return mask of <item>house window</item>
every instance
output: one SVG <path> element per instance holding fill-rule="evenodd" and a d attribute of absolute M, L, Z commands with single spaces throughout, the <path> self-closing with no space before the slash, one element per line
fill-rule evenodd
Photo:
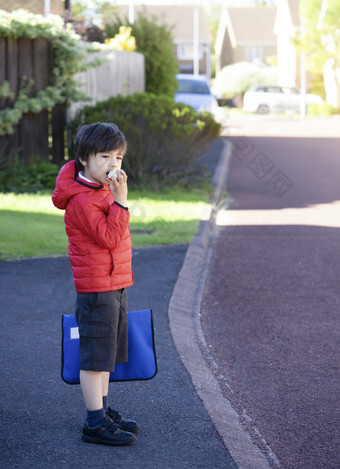
<path fill-rule="evenodd" d="M 263 52 L 263 48 L 260 46 L 250 46 L 245 48 L 245 60 L 249 62 L 251 62 L 257 59 L 258 60 L 263 61 L 264 56 Z"/>
<path fill-rule="evenodd" d="M 194 51 L 193 44 L 181 44 L 177 45 L 177 58 L 180 60 L 193 60 L 194 56 Z M 199 45 L 198 56 L 199 60 L 203 59 L 203 48 L 202 44 Z"/>

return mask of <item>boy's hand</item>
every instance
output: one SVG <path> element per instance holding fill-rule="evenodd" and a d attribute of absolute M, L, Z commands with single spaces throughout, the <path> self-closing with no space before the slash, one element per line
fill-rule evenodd
<path fill-rule="evenodd" d="M 127 177 L 126 173 L 122 170 L 120 168 L 119 173 L 119 177 L 112 180 L 108 179 L 111 192 L 114 197 L 115 201 L 125 207 L 127 206 L 127 196 L 128 192 L 127 181 Z"/>

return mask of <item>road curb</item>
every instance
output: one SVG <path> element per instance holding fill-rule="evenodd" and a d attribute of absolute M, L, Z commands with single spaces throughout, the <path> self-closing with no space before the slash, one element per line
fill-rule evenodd
<path fill-rule="evenodd" d="M 256 468 L 269 469 L 270 465 L 267 459 L 258 447 L 253 444 L 249 434 L 242 426 L 237 412 L 233 409 L 229 400 L 224 397 L 218 380 L 213 371 L 215 364 L 209 352 L 202 330 L 200 320 L 200 310 L 203 291 L 208 271 L 215 231 L 215 221 L 221 196 L 225 187 L 231 152 L 231 145 L 224 139 L 218 164 L 215 170 L 213 180 L 215 187 L 212 204 L 208 214 L 202 219 L 197 233 L 189 247 L 171 297 L 168 312 L 171 333 L 181 360 L 191 377 L 192 382 L 218 432 L 222 438 L 237 467 L 241 469 L 252 469 Z"/>

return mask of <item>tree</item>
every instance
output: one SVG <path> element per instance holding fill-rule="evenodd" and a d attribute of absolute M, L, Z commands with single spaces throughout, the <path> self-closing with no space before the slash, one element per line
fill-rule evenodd
<path fill-rule="evenodd" d="M 113 5 L 112 2 L 106 1 L 102 3 L 97 2 L 96 12 L 100 15 L 103 24 L 109 24 L 112 19 L 112 18 L 116 17 L 119 11 L 120 7 L 116 5 Z"/>
<path fill-rule="evenodd" d="M 301 0 L 300 7 L 300 14 L 302 26 L 301 36 L 294 41 L 299 52 L 305 52 L 306 69 L 314 75 L 314 81 L 311 88 L 313 91 L 324 96 L 326 93 L 326 101 L 334 107 L 340 106 L 340 83 L 337 77 L 337 72 L 340 68 L 340 4 L 339 0 Z"/>
<path fill-rule="evenodd" d="M 300 15 L 304 22 L 304 33 L 297 42 L 299 49 L 306 52 L 306 63 L 309 69 L 313 73 L 319 73 L 328 59 L 333 59 L 336 68 L 340 68 L 340 4 L 339 0 L 301 0 L 300 7 Z"/>
<path fill-rule="evenodd" d="M 86 2 L 84 1 L 77 1 L 72 3 L 72 19 L 77 21 L 81 21 L 85 19 L 84 13 L 86 9 Z"/>
<path fill-rule="evenodd" d="M 242 95 L 250 88 L 256 85 L 268 83 L 276 83 L 277 79 L 276 74 L 276 68 L 272 67 L 262 66 L 254 63 L 244 62 L 240 62 L 223 67 L 222 69 L 215 79 L 213 86 L 213 92 L 218 95 L 222 95 L 224 98 L 229 99 L 235 97 L 235 95 Z"/>
<path fill-rule="evenodd" d="M 178 72 L 178 63 L 174 51 L 171 30 L 166 24 L 159 24 L 157 17 L 153 16 L 150 20 L 144 13 L 139 14 L 134 24 L 130 24 L 127 18 L 123 20 L 117 16 L 113 21 L 105 23 L 105 28 L 108 38 L 114 37 L 118 33 L 121 26 L 130 26 L 132 29 L 132 34 L 136 40 L 136 50 L 144 54 L 145 58 L 146 86 L 146 91 L 158 95 L 162 94 L 173 98 L 177 85 L 176 75 Z"/>

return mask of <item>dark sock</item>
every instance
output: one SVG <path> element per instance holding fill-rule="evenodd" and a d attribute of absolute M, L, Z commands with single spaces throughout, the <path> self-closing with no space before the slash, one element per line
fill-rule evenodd
<path fill-rule="evenodd" d="M 103 407 L 105 411 L 106 412 L 108 408 L 108 396 L 103 396 Z"/>
<path fill-rule="evenodd" d="M 104 421 L 106 417 L 105 412 L 103 407 L 102 409 L 91 411 L 87 410 L 87 416 L 86 420 L 87 424 L 91 427 L 95 427 L 99 425 Z"/>

